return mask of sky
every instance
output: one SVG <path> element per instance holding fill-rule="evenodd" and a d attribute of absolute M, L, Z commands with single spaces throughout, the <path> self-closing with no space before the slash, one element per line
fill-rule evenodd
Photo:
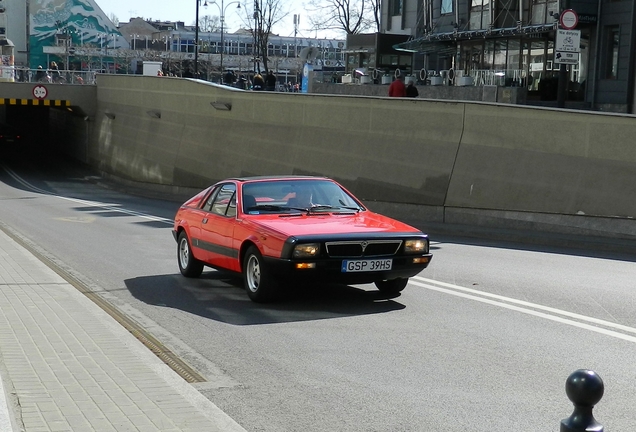
<path fill-rule="evenodd" d="M 116 16 L 121 23 L 128 22 L 130 18 L 141 17 L 145 19 L 164 21 L 182 21 L 187 25 L 191 25 L 195 22 L 196 12 L 196 0 L 95 0 L 107 17 Z M 300 14 L 300 24 L 298 30 L 298 37 L 343 37 L 337 33 L 331 32 L 316 33 L 309 30 L 309 19 L 303 15 L 305 11 L 302 0 L 281 0 L 289 13 L 278 25 L 273 28 L 274 32 L 283 36 L 294 36 L 293 14 Z M 238 3 L 232 5 L 232 0 L 224 0 L 225 14 L 225 30 L 230 33 L 242 27 L 247 27 L 240 18 L 244 18 L 244 9 L 237 10 Z M 219 8 L 209 0 L 207 9 L 200 5 L 199 16 L 220 16 Z M 201 0 L 202 5 L 207 0 Z M 222 0 L 217 0 L 219 6 Z"/>

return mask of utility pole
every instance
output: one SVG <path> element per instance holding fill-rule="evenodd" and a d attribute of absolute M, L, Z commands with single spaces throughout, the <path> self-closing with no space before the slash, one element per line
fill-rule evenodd
<path fill-rule="evenodd" d="M 254 23 L 254 73 L 260 73 L 260 64 L 258 63 L 259 51 L 259 41 L 260 13 L 260 9 L 259 5 L 258 0 L 254 0 L 254 14 L 253 12 Z"/>
<path fill-rule="evenodd" d="M 560 65 L 558 77 L 557 96 L 557 108 L 564 108 L 567 94 L 567 79 L 568 81 L 567 65 L 562 63 Z M 564 0 L 564 9 L 566 10 L 570 8 L 570 0 Z M 560 28 L 560 22 L 557 26 L 557 28 Z M 562 11 L 559 12 L 562 13 Z"/>
<path fill-rule="evenodd" d="M 293 20 L 294 26 L 294 58 L 297 59 L 298 55 L 297 50 L 297 36 L 298 28 L 300 21 L 300 14 L 294 14 L 294 22 Z M 295 60 L 296 66 L 296 84 L 298 81 L 298 72 L 299 66 L 298 61 L 299 60 Z"/>
<path fill-rule="evenodd" d="M 194 52 L 195 56 L 194 69 L 194 78 L 198 80 L 198 46 L 199 40 L 198 42 L 199 30 L 199 8 L 200 0 L 195 0 L 196 2 L 196 12 L 195 33 L 195 37 Z"/>

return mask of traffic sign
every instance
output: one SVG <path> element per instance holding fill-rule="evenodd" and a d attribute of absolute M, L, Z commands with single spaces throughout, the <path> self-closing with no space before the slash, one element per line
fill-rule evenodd
<path fill-rule="evenodd" d="M 579 53 L 567 52 L 559 52 L 555 52 L 554 63 L 557 64 L 579 64 Z"/>
<path fill-rule="evenodd" d="M 575 29 L 578 24 L 579 19 L 577 14 L 574 10 L 570 9 L 566 9 L 561 13 L 559 21 L 561 28 L 568 30 Z"/>
<path fill-rule="evenodd" d="M 568 52 L 580 52 L 580 48 L 581 30 L 567 30 L 557 29 L 555 44 L 555 51 Z"/>
<path fill-rule="evenodd" d="M 46 98 L 48 94 L 48 92 L 47 88 L 43 85 L 36 85 L 32 90 L 32 94 L 36 99 L 41 100 Z"/>

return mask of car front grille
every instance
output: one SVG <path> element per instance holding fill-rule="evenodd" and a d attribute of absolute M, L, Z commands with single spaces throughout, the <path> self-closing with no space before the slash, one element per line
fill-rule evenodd
<path fill-rule="evenodd" d="M 361 257 L 391 256 L 396 254 L 402 244 L 402 240 L 370 240 L 366 241 L 363 240 L 359 241 L 347 241 L 325 242 L 326 251 L 329 257 L 334 258 Z"/>

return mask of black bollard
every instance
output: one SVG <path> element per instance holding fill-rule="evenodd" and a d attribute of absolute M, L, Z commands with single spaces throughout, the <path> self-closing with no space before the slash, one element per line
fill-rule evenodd
<path fill-rule="evenodd" d="M 560 432 L 604 432 L 603 426 L 597 422 L 592 413 L 593 408 L 601 399 L 604 393 L 604 385 L 602 379 L 592 370 L 579 369 L 572 373 L 566 381 L 566 393 L 568 397 L 574 404 L 574 410 L 571 416 L 561 421 Z"/>

